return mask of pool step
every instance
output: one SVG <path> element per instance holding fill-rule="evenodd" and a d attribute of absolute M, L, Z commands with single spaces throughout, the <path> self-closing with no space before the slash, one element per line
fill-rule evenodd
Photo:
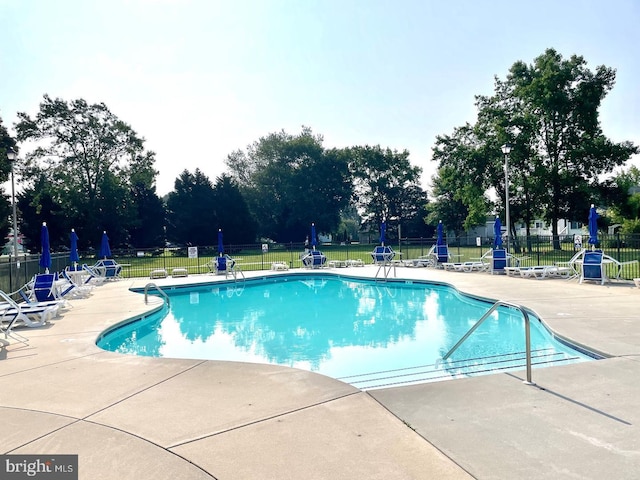
<path fill-rule="evenodd" d="M 339 378 L 340 380 L 364 390 L 380 388 L 402 386 L 423 383 L 440 381 L 512 370 L 526 369 L 526 352 L 516 352 L 514 353 L 460 360 L 450 360 L 440 363 L 375 372 L 371 372 Z M 531 351 L 532 366 L 549 366 L 576 361 L 580 358 L 550 349 L 541 349 Z"/>

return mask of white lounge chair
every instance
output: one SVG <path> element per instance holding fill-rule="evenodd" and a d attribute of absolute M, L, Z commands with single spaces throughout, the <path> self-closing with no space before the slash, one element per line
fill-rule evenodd
<path fill-rule="evenodd" d="M 364 265 L 364 261 L 361 259 L 347 259 L 345 262 L 347 267 L 363 267 Z"/>
<path fill-rule="evenodd" d="M 2 328 L 6 338 L 16 324 L 23 324 L 29 327 L 38 327 L 46 324 L 55 316 L 57 307 L 55 306 L 48 306 L 32 305 L 24 303 L 17 303 L 9 296 L 4 292 L 0 291 L 0 324 L 7 324 Z"/>

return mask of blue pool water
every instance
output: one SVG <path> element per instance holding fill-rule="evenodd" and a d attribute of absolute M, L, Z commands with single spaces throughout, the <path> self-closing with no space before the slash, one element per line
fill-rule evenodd
<path fill-rule="evenodd" d="M 170 296 L 170 306 L 157 313 L 105 332 L 97 342 L 101 348 L 126 354 L 176 358 L 212 359 L 279 364 L 318 372 L 353 384 L 361 388 L 372 388 L 446 379 L 523 368 L 525 355 L 524 321 L 519 310 L 501 308 L 483 323 L 445 363 L 442 357 L 482 316 L 492 304 L 461 294 L 450 286 L 412 281 L 391 281 L 382 283 L 369 280 L 320 274 L 265 277 L 244 282 L 169 288 L 164 291 Z M 534 366 L 559 365 L 593 359 L 555 339 L 535 317 L 531 317 L 531 340 Z"/>

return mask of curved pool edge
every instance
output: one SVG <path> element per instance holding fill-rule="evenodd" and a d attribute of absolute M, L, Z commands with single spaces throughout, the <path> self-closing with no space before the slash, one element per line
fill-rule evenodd
<path fill-rule="evenodd" d="M 238 280 L 208 275 L 199 277 L 197 282 L 183 278 L 179 279 L 167 279 L 162 286 L 154 282 L 156 286 L 170 291 L 178 289 L 186 289 L 198 287 L 205 285 L 236 285 L 254 281 L 259 282 L 271 278 L 294 277 L 337 277 L 349 279 L 375 281 L 381 284 L 390 283 L 413 283 L 442 286 L 450 288 L 460 296 L 485 302 L 491 305 L 503 299 L 474 293 L 460 288 L 449 281 L 423 278 L 398 277 L 382 279 L 377 279 L 373 276 L 364 275 L 367 267 L 359 267 L 346 274 L 340 268 L 335 271 L 329 270 L 310 270 L 306 269 L 283 271 L 265 271 L 251 272 L 248 277 Z M 527 311 L 550 335 L 565 345 L 578 351 L 582 354 L 597 360 L 616 356 L 581 342 L 554 329 L 534 308 L 519 302 L 511 302 Z M 100 334 L 98 339 L 123 325 L 139 320 L 141 317 L 119 322 Z M 138 286 L 129 289 L 137 294 L 145 292 L 145 286 Z M 482 273 L 471 273 L 471 275 L 482 275 Z M 429 268 L 429 272 L 438 272 Z M 447 275 L 456 275 L 449 271 Z"/>

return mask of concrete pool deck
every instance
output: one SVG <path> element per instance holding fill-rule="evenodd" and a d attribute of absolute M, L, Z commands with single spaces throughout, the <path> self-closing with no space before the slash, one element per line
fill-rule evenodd
<path fill-rule="evenodd" d="M 536 280 L 418 268 L 397 268 L 398 277 L 447 282 L 464 292 L 526 305 L 536 312 L 554 332 L 613 357 L 604 360 L 533 370 L 534 386 L 523 384 L 524 371 L 367 392 L 314 373 L 277 366 L 211 361 L 132 357 L 100 350 L 94 343 L 99 333 L 109 326 L 148 311 L 156 298 L 146 306 L 140 294 L 130 292 L 128 288 L 144 286 L 150 279 L 119 280 L 96 288 L 90 299 L 78 300 L 49 326 L 18 330 L 30 339 L 28 348 L 14 341 L 0 348 L 0 452 L 4 454 L 79 454 L 79 479 L 145 478 L 162 479 L 475 479 L 637 478 L 640 471 L 640 327 L 640 290 L 628 282 L 600 286 L 556 279 Z M 158 286 L 212 281 L 221 277 L 205 275 L 154 280 Z M 362 268 L 336 268 L 327 271 L 371 277 L 378 269 L 370 266 Z M 275 272 L 255 272 L 260 276 Z"/>

